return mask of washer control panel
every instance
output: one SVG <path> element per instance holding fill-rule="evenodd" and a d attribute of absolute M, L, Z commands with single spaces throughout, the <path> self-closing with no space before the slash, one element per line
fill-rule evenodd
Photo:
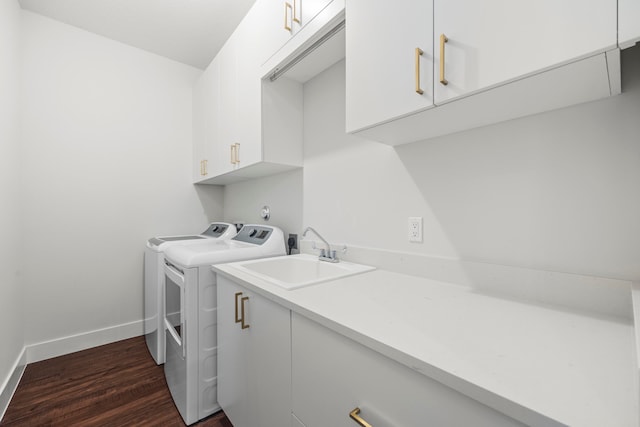
<path fill-rule="evenodd" d="M 209 225 L 209 226 L 205 231 L 200 234 L 213 237 L 219 237 L 224 234 L 227 230 L 228 228 L 228 224 L 213 223 Z"/>
<path fill-rule="evenodd" d="M 232 240 L 234 240 L 260 245 L 267 241 L 269 237 L 272 233 L 272 228 L 263 226 L 255 225 L 245 225 L 240 231 Z"/>

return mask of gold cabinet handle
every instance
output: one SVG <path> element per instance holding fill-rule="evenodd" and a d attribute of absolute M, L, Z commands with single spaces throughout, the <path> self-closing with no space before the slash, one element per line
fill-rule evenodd
<path fill-rule="evenodd" d="M 352 419 L 362 427 L 372 427 L 372 425 L 370 424 L 361 417 L 359 416 L 360 412 L 360 408 L 356 406 L 356 408 L 352 410 L 349 414 L 350 418 Z"/>
<path fill-rule="evenodd" d="M 420 58 L 423 54 L 424 53 L 420 48 L 416 47 L 415 50 L 415 92 L 421 95 L 424 93 L 420 86 Z"/>
<path fill-rule="evenodd" d="M 443 34 L 441 34 L 440 39 L 440 78 L 439 80 L 441 84 L 445 85 L 449 84 L 445 77 L 445 43 L 449 42 L 448 41 L 448 38 Z"/>
<path fill-rule="evenodd" d="M 249 324 L 245 324 L 245 303 L 248 299 L 249 301 L 249 297 L 242 297 L 241 300 L 241 327 L 242 329 L 246 329 L 250 327 L 250 325 Z"/>
<path fill-rule="evenodd" d="M 293 0 L 293 22 L 295 22 L 299 24 L 301 24 L 301 20 L 298 16 L 298 9 L 296 6 L 298 1 L 301 1 L 299 0 Z"/>
<path fill-rule="evenodd" d="M 231 164 L 236 164 L 240 163 L 239 154 L 240 143 L 235 143 L 230 146 L 230 160 Z"/>
<path fill-rule="evenodd" d="M 235 323 L 239 323 L 243 321 L 242 320 L 239 316 L 238 313 L 239 315 L 238 305 L 239 307 L 238 301 L 238 297 L 242 295 L 242 292 L 238 292 L 236 293 L 235 294 Z"/>
<path fill-rule="evenodd" d="M 288 16 L 290 11 L 292 16 L 293 16 L 293 8 L 291 4 L 287 2 L 285 2 L 284 15 L 284 29 L 290 32 L 292 31 L 292 28 L 289 22 Z"/>
<path fill-rule="evenodd" d="M 200 174 L 201 176 L 205 176 L 208 174 L 207 167 L 207 160 L 201 160 L 200 163 Z"/>

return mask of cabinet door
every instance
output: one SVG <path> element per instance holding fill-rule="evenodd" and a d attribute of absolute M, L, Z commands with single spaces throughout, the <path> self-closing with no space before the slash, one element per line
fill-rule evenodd
<path fill-rule="evenodd" d="M 205 100 L 204 81 L 204 73 L 194 85 L 193 92 L 192 105 L 193 117 L 192 121 L 193 135 L 193 164 L 192 168 L 193 174 L 193 181 L 198 182 L 206 178 L 207 174 L 205 170 L 205 162 L 208 163 L 209 157 L 206 152 L 205 139 L 205 119 L 204 104 Z"/>
<path fill-rule="evenodd" d="M 373 8 L 369 0 L 348 0 L 346 7 L 348 22 L 346 29 L 346 122 L 347 131 L 351 132 L 407 115 L 433 106 L 433 30 L 433 0 L 406 0 L 390 2 L 378 2 Z M 421 51 L 421 55 L 416 54 L 417 49 Z"/>
<path fill-rule="evenodd" d="M 293 21 L 301 28 L 303 27 L 317 16 L 332 0 L 293 0 L 294 16 L 297 21 Z"/>
<path fill-rule="evenodd" d="M 256 43 L 256 35 L 261 33 L 264 26 L 263 17 L 259 16 L 252 10 L 245 18 L 234 34 L 234 43 L 236 52 L 234 76 L 235 80 L 234 96 L 236 97 L 235 125 L 233 140 L 238 145 L 236 169 L 241 168 L 260 162 L 263 158 L 262 152 L 263 136 L 261 98 L 260 58 L 261 43 Z"/>
<path fill-rule="evenodd" d="M 619 46 L 622 48 L 632 47 L 637 41 L 640 41 L 640 1 L 636 0 L 618 0 L 619 26 Z"/>
<path fill-rule="evenodd" d="M 559 2 L 554 0 L 523 1 L 489 0 L 484 1 L 464 0 L 436 0 L 434 10 L 435 44 L 435 103 L 438 104 L 529 75 L 563 63 L 614 48 L 616 44 L 616 31 L 617 21 L 615 0 L 568 0 Z M 440 76 L 440 64 L 442 60 L 440 36 L 444 34 L 448 40 L 444 45 L 444 76 Z M 440 83 L 441 77 L 448 81 L 447 86 Z"/>
<path fill-rule="evenodd" d="M 235 427 L 250 426 L 249 415 L 249 404 L 247 399 L 248 391 L 248 375 L 246 368 L 248 361 L 248 345 L 242 330 L 236 322 L 236 293 L 243 292 L 236 284 L 218 275 L 217 282 L 217 300 L 218 304 L 217 315 L 218 356 L 217 360 L 218 376 L 218 402 Z"/>
<path fill-rule="evenodd" d="M 194 183 L 211 177 L 216 171 L 216 154 L 218 118 L 219 113 L 217 103 L 219 95 L 218 91 L 219 71 L 218 61 L 214 60 L 203 73 L 194 86 L 193 93 L 193 133 L 194 165 Z"/>
<path fill-rule="evenodd" d="M 251 420 L 246 427 L 280 427 L 289 425 L 291 414 L 291 341 L 290 314 L 289 310 L 254 293 L 245 291 L 244 296 L 249 298 L 245 303 L 245 321 L 250 327 L 244 331 L 249 336 L 248 361 L 247 371 L 249 376 L 249 387 L 248 396 L 250 403 Z"/>
<path fill-rule="evenodd" d="M 267 51 L 261 57 L 263 64 L 289 41 L 295 34 L 312 20 L 321 11 L 333 0 L 257 0 L 262 2 L 266 5 L 261 5 L 263 22 L 268 23 L 260 37 L 266 42 Z"/>
<path fill-rule="evenodd" d="M 349 416 L 356 407 L 360 409 L 360 416 L 375 427 L 469 426 L 480 427 L 523 426 L 520 423 L 453 390 L 307 319 L 294 313 L 292 319 L 292 381 L 293 413 L 307 427 L 353 427 L 357 425 Z"/>
<path fill-rule="evenodd" d="M 235 169 L 235 165 L 231 160 L 231 146 L 237 143 L 238 113 L 238 108 L 239 98 L 237 94 L 237 87 L 238 83 L 236 69 L 237 47 L 236 43 L 237 38 L 233 34 L 225 44 L 216 57 L 216 59 L 219 63 L 219 77 L 217 81 L 219 95 L 215 101 L 217 104 L 216 108 L 218 112 L 218 125 L 216 131 L 216 148 L 215 171 L 214 175 L 220 175 L 231 171 Z"/>
<path fill-rule="evenodd" d="M 291 364 L 290 311 L 236 284 L 230 280 L 218 275 L 218 401 L 235 427 L 281 427 L 291 424 Z"/>

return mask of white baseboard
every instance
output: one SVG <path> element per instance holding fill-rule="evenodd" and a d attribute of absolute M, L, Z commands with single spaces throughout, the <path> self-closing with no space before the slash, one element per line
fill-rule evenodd
<path fill-rule="evenodd" d="M 141 320 L 83 333 L 25 346 L 18 357 L 10 374 L 0 388 L 0 421 L 2 420 L 28 363 L 32 363 L 106 344 L 142 335 L 144 331 L 144 322 Z"/>
<path fill-rule="evenodd" d="M 26 346 L 26 357 L 27 363 L 32 363 L 106 344 L 138 336 L 143 335 L 144 331 L 144 321 L 137 321 L 74 335 L 43 342 L 32 344 Z"/>
<path fill-rule="evenodd" d="M 25 348 L 23 348 L 13 367 L 10 374 L 6 379 L 0 388 L 0 421 L 2 421 L 11 400 L 16 390 L 26 367 L 26 353 Z"/>

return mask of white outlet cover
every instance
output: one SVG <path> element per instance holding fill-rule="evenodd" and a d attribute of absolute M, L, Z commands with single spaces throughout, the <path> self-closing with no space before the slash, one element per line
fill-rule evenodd
<path fill-rule="evenodd" d="M 409 242 L 415 242 L 420 243 L 423 241 L 422 224 L 422 217 L 408 217 L 408 234 Z"/>

